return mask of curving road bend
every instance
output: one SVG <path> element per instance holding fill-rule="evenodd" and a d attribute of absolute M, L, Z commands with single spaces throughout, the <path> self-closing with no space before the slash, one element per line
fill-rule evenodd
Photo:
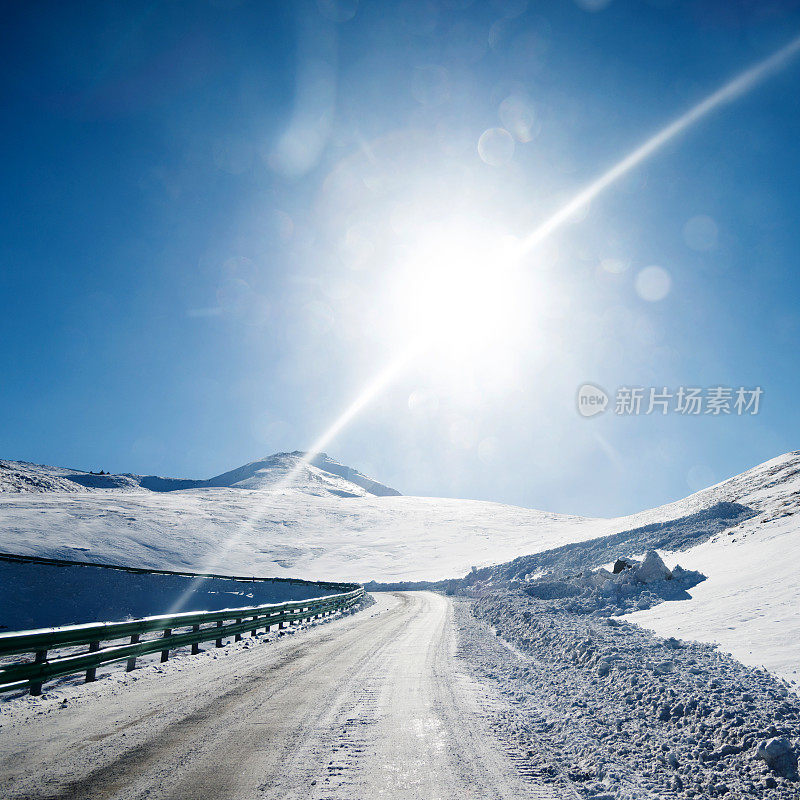
<path fill-rule="evenodd" d="M 382 798 L 393 800 L 515 800 L 555 798 L 558 791 L 527 777 L 489 729 L 485 708 L 492 691 L 469 678 L 456 659 L 452 604 L 433 592 L 376 594 L 377 604 L 358 614 L 252 649 L 166 675 L 148 674 L 108 696 L 100 691 L 65 709 L 0 730 L 0 780 L 5 798 L 61 800 L 139 799 L 192 800 L 351 800 Z"/>

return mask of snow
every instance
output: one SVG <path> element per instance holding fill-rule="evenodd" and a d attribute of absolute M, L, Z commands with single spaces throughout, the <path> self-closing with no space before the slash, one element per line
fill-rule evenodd
<path fill-rule="evenodd" d="M 130 474 L 114 475 L 103 472 L 99 473 L 20 462 L 0 460 L 0 492 L 25 493 L 113 489 L 132 491 L 143 490 L 167 492 L 208 487 L 234 487 L 254 489 L 274 488 L 294 472 L 293 483 L 302 486 L 306 493 L 351 497 L 370 495 L 381 496 L 396 496 L 400 493 L 319 452 L 306 460 L 300 450 L 290 453 L 279 453 L 249 463 L 206 480 L 166 478 L 152 475 L 142 476 Z"/>
<path fill-rule="evenodd" d="M 749 666 L 763 666 L 783 678 L 800 683 L 800 577 L 797 567 L 800 557 L 800 452 L 792 452 L 771 460 L 737 476 L 674 503 L 608 522 L 615 534 L 597 542 L 571 544 L 492 570 L 492 580 L 514 576 L 531 580 L 553 571 L 606 566 L 617 558 L 641 557 L 647 549 L 655 549 L 670 565 L 678 561 L 684 569 L 702 573 L 706 579 L 689 589 L 687 599 L 675 599 L 629 614 L 625 618 L 663 635 L 714 643 Z M 609 529 L 594 521 L 599 536 L 609 534 Z M 737 506 L 750 511 L 736 514 Z"/>
<path fill-rule="evenodd" d="M 764 667 L 788 679 L 800 679 L 800 581 L 800 532 L 795 521 L 786 520 L 763 526 L 755 520 L 736 529 L 734 534 L 708 542 L 680 555 L 682 563 L 706 575 L 707 579 L 691 590 L 692 599 L 684 603 L 663 603 L 648 610 L 631 613 L 627 618 L 662 635 L 717 643 L 744 663 Z"/>
<path fill-rule="evenodd" d="M 0 495 L 0 550 L 11 553 L 139 567 L 273 577 L 282 576 L 339 580 L 430 580 L 466 574 L 473 565 L 483 565 L 559 544 L 567 538 L 587 538 L 596 534 L 594 528 L 583 520 L 493 503 L 432 498 L 366 496 L 354 498 L 310 495 L 294 489 L 275 492 L 220 488 L 161 493 L 104 492 Z"/>
<path fill-rule="evenodd" d="M 59 481 L 116 481 L 119 476 L 101 476 L 7 461 L 0 475 L 28 474 L 45 485 L 52 480 L 58 491 L 0 492 L 0 552 L 139 567 L 252 576 L 342 580 L 429 580 L 465 574 L 472 566 L 488 564 L 576 539 L 597 535 L 589 520 L 486 502 L 447 499 L 406 497 L 321 453 L 308 464 L 301 463 L 302 452 L 275 454 L 206 481 L 177 481 L 165 478 L 121 476 L 130 480 L 123 488 L 62 490 Z M 282 483 L 294 470 L 298 474 L 290 489 Z M 169 489 L 175 484 L 192 483 L 190 488 Z"/>
<path fill-rule="evenodd" d="M 518 585 L 486 589 L 472 606 L 456 605 L 456 618 L 461 628 L 461 648 L 482 679 L 496 681 L 515 702 L 514 712 L 498 724 L 526 744 L 539 770 L 556 778 L 561 773 L 572 780 L 579 797 L 619 800 L 648 800 L 652 798 L 743 797 L 770 800 L 797 799 L 797 738 L 800 731 L 800 700 L 774 675 L 742 664 L 707 644 L 660 638 L 639 627 L 611 618 L 598 617 L 593 609 L 566 609 L 561 601 L 532 597 Z M 472 614 L 504 640 L 505 647 L 491 649 L 481 639 Z"/>
<path fill-rule="evenodd" d="M 656 551 L 652 550 L 647 552 L 646 556 L 643 562 L 634 570 L 634 574 L 637 579 L 645 583 L 650 583 L 663 580 L 671 576 L 671 572 L 666 566 L 661 558 Z"/>
<path fill-rule="evenodd" d="M 638 530 L 636 537 L 622 536 L 596 549 L 596 568 L 619 557 L 642 557 L 647 549 L 656 549 L 666 561 L 703 574 L 707 579 L 689 590 L 690 599 L 668 602 L 631 614 L 629 618 L 665 635 L 717 643 L 747 664 L 763 666 L 794 680 L 800 667 L 800 588 L 796 566 L 800 557 L 800 452 L 788 453 L 677 502 L 617 519 L 590 519 L 480 501 L 402 496 L 324 455 L 303 466 L 292 489 L 279 483 L 297 466 L 302 453 L 277 454 L 205 481 L 129 476 L 104 476 L 14 462 L 0 462 L 0 550 L 4 552 L 141 567 L 234 574 L 366 581 L 435 580 L 463 576 L 475 567 L 506 562 L 518 557 L 600 537 Z M 725 504 L 738 503 L 746 510 L 728 517 Z M 625 552 L 613 551 L 623 541 Z"/>
<path fill-rule="evenodd" d="M 680 554 L 681 566 L 702 572 L 708 578 L 691 590 L 691 601 L 664 604 L 631 614 L 626 618 L 663 635 L 715 643 L 747 665 L 762 666 L 787 679 L 800 682 L 800 539 L 800 453 L 792 452 L 769 461 L 718 485 L 702 491 L 681 502 L 685 508 L 699 506 L 717 499 L 734 500 L 761 512 L 721 534 Z M 669 560 L 674 554 L 661 552 Z"/>

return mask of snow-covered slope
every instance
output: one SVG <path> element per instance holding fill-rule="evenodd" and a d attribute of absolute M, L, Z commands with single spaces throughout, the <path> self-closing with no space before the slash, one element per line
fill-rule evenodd
<path fill-rule="evenodd" d="M 473 565 L 481 565 L 596 534 L 592 521 L 484 502 L 406 497 L 321 453 L 306 463 L 301 452 L 276 454 L 204 481 L 134 476 L 99 475 L 70 470 L 4 461 L 7 492 L 0 492 L 0 552 L 152 568 L 218 572 L 226 574 L 305 577 L 311 579 L 434 579 L 466 573 Z"/>
<path fill-rule="evenodd" d="M 54 492 L 80 492 L 84 490 L 84 486 L 73 478 L 73 474 L 78 475 L 90 475 L 90 473 L 82 473 L 72 470 L 55 468 L 14 461 L 0 460 L 0 493 L 31 493 Z M 97 478 L 102 479 L 98 474 Z"/>
<path fill-rule="evenodd" d="M 572 544 L 554 552 L 520 560 L 515 564 L 497 566 L 488 572 L 489 580 L 535 575 L 538 568 L 582 570 L 621 557 L 642 555 L 649 547 L 657 547 L 668 563 L 702 573 L 707 578 L 688 591 L 689 599 L 662 603 L 625 617 L 662 635 L 715 643 L 748 665 L 763 666 L 790 680 L 800 680 L 800 469 L 800 452 L 788 453 L 674 503 L 626 517 L 593 523 L 605 538 L 590 545 Z"/>
<path fill-rule="evenodd" d="M 466 573 L 472 565 L 483 565 L 560 544 L 566 536 L 585 538 L 596 535 L 592 522 L 493 503 L 434 498 L 312 495 L 291 488 L 275 491 L 218 488 L 159 493 L 108 492 L 20 494 L 0 495 L 0 552 L 165 569 L 204 571 L 238 575 L 289 576 L 318 579 L 432 580 Z"/>
<path fill-rule="evenodd" d="M 626 617 L 663 635 L 716 643 L 746 664 L 764 666 L 787 679 L 800 681 L 800 513 L 800 450 L 780 456 L 677 502 L 618 520 L 625 527 L 684 516 L 724 501 L 737 502 L 759 512 L 705 542 L 681 553 L 672 553 L 667 546 L 660 550 L 669 562 L 679 561 L 684 568 L 701 571 L 708 579 L 690 590 L 691 600 L 663 603 L 648 610 L 632 613 Z"/>
<path fill-rule="evenodd" d="M 381 496 L 399 496 L 399 492 L 372 479 L 352 468 L 335 461 L 324 453 L 316 454 L 308 460 L 300 450 L 289 453 L 278 453 L 250 463 L 206 480 L 169 478 L 147 475 L 97 473 L 14 461 L 0 460 L 0 493 L 77 492 L 81 491 L 115 489 L 131 491 L 141 490 L 165 492 L 212 487 L 259 489 L 275 488 L 290 479 L 292 486 L 310 494 L 350 497 L 370 495 Z"/>
<path fill-rule="evenodd" d="M 764 666 L 787 679 L 800 681 L 800 513 L 800 453 L 793 451 L 683 500 L 686 508 L 713 502 L 716 498 L 736 500 L 760 513 L 680 555 L 679 560 L 684 567 L 702 572 L 708 578 L 691 590 L 692 600 L 679 603 L 664 603 L 648 610 L 629 614 L 628 618 L 663 635 L 719 643 L 720 647 L 747 664 Z M 671 510 L 677 504 L 663 508 Z"/>
<path fill-rule="evenodd" d="M 367 477 L 356 470 L 336 462 L 324 453 L 317 454 L 306 463 L 302 461 L 303 453 L 298 451 L 291 453 L 281 453 L 255 461 L 201 483 L 210 487 L 265 489 L 275 488 L 291 476 L 291 485 L 302 487 L 305 492 L 316 494 L 330 494 L 346 497 L 367 496 L 400 496 L 399 492 Z"/>
<path fill-rule="evenodd" d="M 800 670 L 800 516 L 800 451 L 784 455 L 677 502 L 618 519 L 593 519 L 554 514 L 485 502 L 435 498 L 405 497 L 324 456 L 299 466 L 300 453 L 278 454 L 205 481 L 180 481 L 166 478 L 98 475 L 3 461 L 0 477 L 0 551 L 113 564 L 246 575 L 291 576 L 313 579 L 435 580 L 465 575 L 471 567 L 495 564 L 554 547 L 667 522 L 663 552 L 668 561 L 703 573 L 708 579 L 690 590 L 691 600 L 664 603 L 630 617 L 664 634 L 717 642 L 747 663 L 761 664 L 788 677 Z M 716 524 L 707 541 L 688 530 L 708 509 L 725 502 L 737 503 L 755 512 Z M 672 535 L 691 547 L 675 555 L 669 553 Z M 295 469 L 297 480 L 289 489 L 280 481 Z"/>

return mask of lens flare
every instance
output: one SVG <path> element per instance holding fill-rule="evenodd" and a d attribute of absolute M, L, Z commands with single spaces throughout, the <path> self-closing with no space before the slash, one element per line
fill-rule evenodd
<path fill-rule="evenodd" d="M 737 76 L 658 132 L 582 190 L 570 201 L 531 232 L 523 242 L 523 250 L 527 251 L 537 246 L 609 187 L 654 154 L 669 142 L 721 106 L 742 96 L 771 74 L 786 66 L 800 50 L 800 35 L 773 54 Z"/>
<path fill-rule="evenodd" d="M 517 244 L 517 252 L 510 262 L 514 262 L 542 243 L 604 191 L 671 141 L 721 106 L 742 96 L 770 75 L 785 67 L 800 50 L 800 35 L 782 48 L 737 76 L 651 137 L 578 193 L 566 204 L 532 231 L 523 241 Z M 392 383 L 417 356 L 425 343 L 425 337 L 415 336 L 410 344 L 373 378 L 321 436 L 287 476 L 276 486 L 275 491 L 288 488 L 312 458 L 331 442 L 368 404 Z M 241 531 L 227 540 L 208 569 L 221 562 L 230 549 L 241 540 L 245 531 Z M 196 579 L 171 609 L 170 614 L 180 610 L 203 579 Z M 504 131 L 500 135 L 507 148 L 501 152 L 501 163 L 513 154 L 513 138 Z M 490 163 L 498 158 L 497 153 L 487 145 L 496 144 L 497 135 L 493 134 L 493 138 L 484 142 L 487 146 L 481 156 Z M 442 289 L 446 295 L 448 285 L 455 289 L 458 276 L 454 276 L 453 281 Z M 253 520 L 240 523 L 246 531 L 252 529 Z M 476 293 L 470 289 L 470 296 L 475 300 Z M 463 311 L 463 304 L 457 312 L 460 316 Z"/>

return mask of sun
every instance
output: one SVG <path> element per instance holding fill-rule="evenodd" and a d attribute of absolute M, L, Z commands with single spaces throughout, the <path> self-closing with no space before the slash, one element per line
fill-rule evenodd
<path fill-rule="evenodd" d="M 464 221 L 426 229 L 404 250 L 393 295 L 403 336 L 428 351 L 449 358 L 473 358 L 492 349 L 509 345 L 517 339 L 531 310 L 531 297 L 519 255 L 519 244 L 513 237 Z"/>

